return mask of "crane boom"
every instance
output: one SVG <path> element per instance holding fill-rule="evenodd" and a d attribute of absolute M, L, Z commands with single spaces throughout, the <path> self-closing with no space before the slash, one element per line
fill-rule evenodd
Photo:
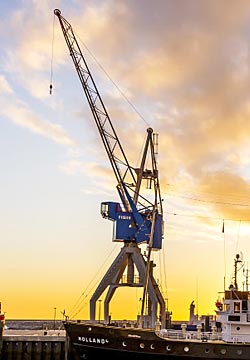
<path fill-rule="evenodd" d="M 101 96 L 98 90 L 76 38 L 71 25 L 61 14 L 60 10 L 55 9 L 54 13 L 57 15 L 71 56 L 87 99 L 102 140 L 118 183 L 119 190 L 123 193 L 123 190 L 121 184 L 129 174 L 132 181 L 132 183 L 127 185 L 135 185 L 136 180 L 134 171 L 130 165 L 114 128 Z M 127 201 L 123 203 L 127 208 Z"/>
<path fill-rule="evenodd" d="M 114 241 L 134 242 L 138 243 L 147 242 L 152 249 L 160 249 L 162 244 L 163 230 L 162 203 L 160 192 L 158 173 L 156 162 L 153 139 L 153 129 L 147 128 L 147 137 L 140 167 L 136 169 L 130 165 L 111 121 L 103 101 L 80 48 L 71 25 L 61 14 L 60 9 L 55 9 L 54 14 L 58 17 L 63 34 L 80 81 L 106 151 L 117 181 L 117 189 L 122 202 L 123 209 L 119 203 L 111 202 L 103 202 L 101 209 L 102 216 L 114 222 Z M 140 192 L 141 183 L 143 179 L 147 180 L 150 189 L 153 183 L 154 191 L 154 199 L 153 201 L 143 196 Z M 151 158 L 151 170 L 145 169 L 146 158 L 149 151 Z"/>

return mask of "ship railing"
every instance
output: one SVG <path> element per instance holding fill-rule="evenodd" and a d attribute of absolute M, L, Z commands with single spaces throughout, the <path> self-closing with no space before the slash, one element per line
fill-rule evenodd
<path fill-rule="evenodd" d="M 160 337 L 166 339 L 187 340 L 195 340 L 204 342 L 209 341 L 221 340 L 222 336 L 221 332 L 202 332 L 200 333 L 196 331 L 188 331 L 184 332 L 181 330 L 161 329 L 163 330 L 156 331 L 156 334 Z"/>

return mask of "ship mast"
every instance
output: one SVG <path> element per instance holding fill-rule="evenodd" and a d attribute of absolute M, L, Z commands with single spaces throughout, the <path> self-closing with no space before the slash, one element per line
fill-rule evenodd
<path fill-rule="evenodd" d="M 236 254 L 236 257 L 234 261 L 234 287 L 237 292 L 238 290 L 237 274 L 238 272 L 238 264 L 243 262 L 242 261 L 240 258 L 240 255 L 238 254 Z"/>

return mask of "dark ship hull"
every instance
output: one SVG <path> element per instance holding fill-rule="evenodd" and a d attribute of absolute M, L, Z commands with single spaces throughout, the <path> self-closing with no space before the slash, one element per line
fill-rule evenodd
<path fill-rule="evenodd" d="M 4 320 L 4 315 L 3 313 L 2 315 L 0 311 L 0 358 L 1 358 L 2 349 L 3 345 L 3 333 L 5 321 Z M 0 310 L 1 312 L 1 303 L 0 305 Z"/>
<path fill-rule="evenodd" d="M 81 359 L 90 360 L 105 357 L 111 360 L 129 359 L 144 360 L 169 359 L 230 359 L 234 360 L 239 359 L 250 359 L 250 344 L 235 343 L 229 343 L 219 340 L 210 340 L 205 337 L 199 339 L 192 339 L 191 334 L 187 333 L 183 339 L 179 338 L 173 339 L 169 337 L 162 338 L 153 330 L 129 328 L 82 323 L 69 322 L 65 322 L 64 325 L 71 344 L 78 355 Z"/>

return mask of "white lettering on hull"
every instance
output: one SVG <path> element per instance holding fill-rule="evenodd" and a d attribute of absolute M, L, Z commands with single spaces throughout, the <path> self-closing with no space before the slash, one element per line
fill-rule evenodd
<path fill-rule="evenodd" d="M 109 341 L 109 340 L 105 338 L 101 338 L 89 337 L 84 337 L 78 336 L 78 340 L 79 342 L 90 343 L 94 343 L 104 345 L 110 342 Z"/>

